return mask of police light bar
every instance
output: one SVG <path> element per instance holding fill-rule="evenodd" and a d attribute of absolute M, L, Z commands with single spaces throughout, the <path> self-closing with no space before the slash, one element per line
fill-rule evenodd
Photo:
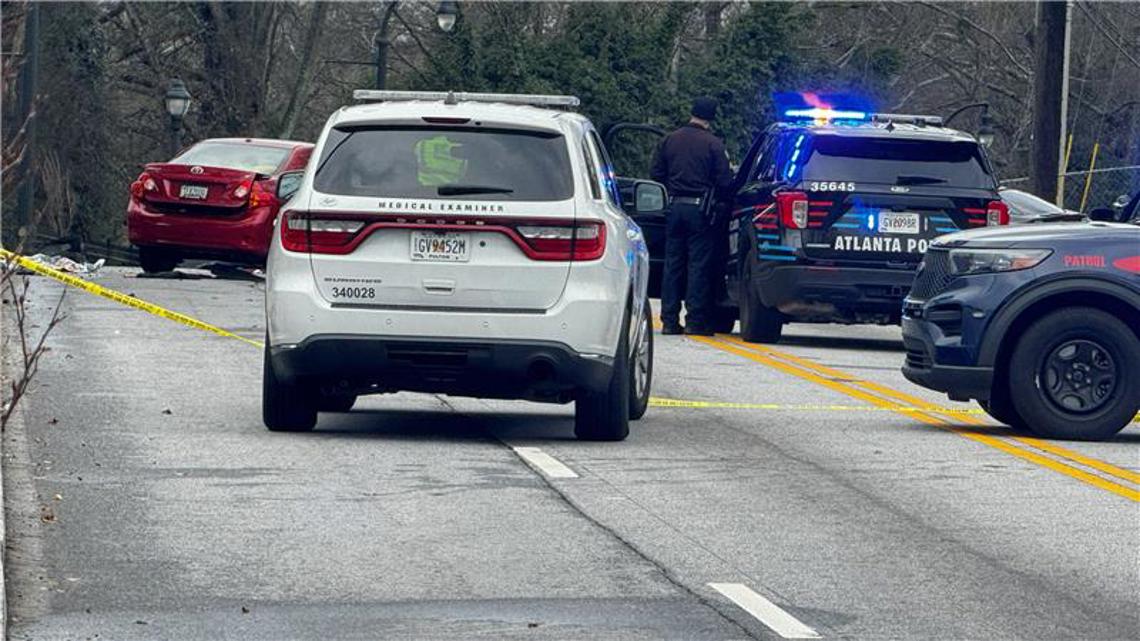
<path fill-rule="evenodd" d="M 924 115 L 898 114 L 879 114 L 877 113 L 872 115 L 872 122 L 904 124 L 912 124 L 922 126 L 943 126 L 943 120 L 942 116 Z"/>
<path fill-rule="evenodd" d="M 581 103 L 577 96 L 559 95 L 481 93 L 428 91 L 355 90 L 352 97 L 356 100 L 388 102 L 411 101 L 442 101 L 446 104 L 452 105 L 464 102 L 496 103 L 545 107 L 578 107 Z"/>
<path fill-rule="evenodd" d="M 789 109 L 784 112 L 784 116 L 790 118 L 799 118 L 828 121 L 829 120 L 867 120 L 868 113 L 860 111 L 836 110 L 828 108 L 813 107 L 805 109 Z"/>

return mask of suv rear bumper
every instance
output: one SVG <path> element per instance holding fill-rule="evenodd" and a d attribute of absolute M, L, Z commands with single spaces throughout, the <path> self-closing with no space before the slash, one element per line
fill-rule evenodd
<path fill-rule="evenodd" d="M 886 314 L 895 320 L 901 315 L 902 302 L 913 284 L 916 272 L 909 270 L 813 266 L 796 264 L 756 270 L 753 285 L 762 302 L 769 307 L 774 307 L 793 317 L 845 319 L 855 313 Z"/>
<path fill-rule="evenodd" d="M 407 391 L 487 398 L 522 399 L 546 402 L 569 402 L 577 389 L 602 390 L 608 385 L 613 369 L 613 358 L 580 355 L 564 344 L 548 341 L 480 340 L 454 338 L 423 338 L 325 334 L 311 336 L 295 346 L 271 348 L 270 355 L 276 374 L 287 380 L 307 379 L 323 385 L 339 386 L 357 393 Z"/>
<path fill-rule="evenodd" d="M 945 393 L 953 400 L 987 400 L 990 395 L 994 373 L 992 367 L 952 365 L 939 364 L 936 360 L 936 339 L 942 333 L 932 322 L 905 317 L 902 320 L 902 333 L 906 357 L 901 371 L 909 381 L 926 388 Z"/>

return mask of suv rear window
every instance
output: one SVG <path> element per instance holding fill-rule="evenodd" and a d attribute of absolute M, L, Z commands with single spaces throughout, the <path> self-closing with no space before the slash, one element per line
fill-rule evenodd
<path fill-rule="evenodd" d="M 290 152 L 289 148 L 262 146 L 245 143 L 204 142 L 194 146 L 170 162 L 181 164 L 225 168 L 272 175 L 286 159 Z"/>
<path fill-rule="evenodd" d="M 333 130 L 325 144 L 325 151 L 314 177 L 314 188 L 323 193 L 357 196 L 435 199 L 443 197 L 455 197 L 467 200 L 546 201 L 566 200 L 573 196 L 573 176 L 565 138 L 560 134 L 516 130 L 425 127 L 369 127 Z"/>
<path fill-rule="evenodd" d="M 995 181 L 987 169 L 977 143 L 959 141 L 912 140 L 833 136 L 814 136 L 810 143 L 810 153 L 803 175 L 804 179 L 904 185 L 935 185 L 987 189 L 995 189 Z"/>

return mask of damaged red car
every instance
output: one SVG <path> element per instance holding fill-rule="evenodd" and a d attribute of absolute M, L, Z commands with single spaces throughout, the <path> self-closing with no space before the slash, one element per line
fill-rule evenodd
<path fill-rule="evenodd" d="M 266 139 L 207 139 L 193 145 L 168 162 L 147 164 L 141 175 L 131 184 L 127 220 L 129 241 L 138 248 L 141 266 L 145 272 L 170 271 L 186 258 L 208 259 L 260 265 L 265 263 L 274 223 L 283 201 L 292 193 L 312 153 L 313 145 L 309 143 Z"/>

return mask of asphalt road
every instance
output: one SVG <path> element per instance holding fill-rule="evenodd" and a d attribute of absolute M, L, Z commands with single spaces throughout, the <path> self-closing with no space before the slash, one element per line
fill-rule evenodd
<path fill-rule="evenodd" d="M 6 567 L 11 639 L 50 639 L 776 639 L 798 635 L 858 639 L 1140 639 L 1140 430 L 1135 424 L 1109 443 L 1047 443 L 1021 438 L 969 409 L 908 385 L 897 371 L 902 352 L 896 328 L 792 325 L 786 342 L 772 349 L 747 347 L 728 338 L 657 337 L 655 405 L 623 444 L 580 443 L 572 439 L 571 407 L 412 395 L 364 398 L 350 415 L 323 414 L 314 434 L 271 434 L 260 425 L 260 351 L 247 343 L 202 332 L 73 290 L 64 301 L 68 317 L 55 333 L 20 420 L 4 434 L 4 478 L 8 543 Z M 105 270 L 97 282 L 260 341 L 263 331 L 261 284 L 215 279 L 140 279 L 130 270 Z M 62 285 L 32 278 L 33 318 L 41 321 Z"/>

